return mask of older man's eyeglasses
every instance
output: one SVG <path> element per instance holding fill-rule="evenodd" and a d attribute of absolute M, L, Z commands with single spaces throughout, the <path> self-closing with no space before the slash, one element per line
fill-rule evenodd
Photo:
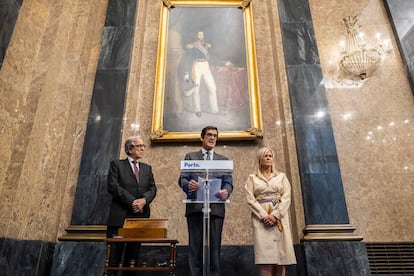
<path fill-rule="evenodd" d="M 130 145 L 133 147 L 139 149 L 145 149 L 146 147 L 146 145 L 144 144 L 140 144 L 136 145 Z"/>

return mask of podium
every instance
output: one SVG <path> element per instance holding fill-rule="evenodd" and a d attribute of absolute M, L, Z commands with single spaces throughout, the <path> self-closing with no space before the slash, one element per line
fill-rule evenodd
<path fill-rule="evenodd" d="M 229 199 L 223 200 L 216 196 L 217 192 L 222 188 L 223 179 L 232 179 L 233 164 L 233 160 L 183 160 L 181 163 L 181 171 L 180 180 L 196 180 L 199 184 L 199 189 L 193 192 L 185 188 L 186 198 L 182 201 L 186 204 L 203 204 L 202 213 L 203 211 L 203 276 L 210 276 L 210 223 L 211 203 L 218 204 L 224 204 L 229 203 Z"/>
<path fill-rule="evenodd" d="M 164 271 L 169 273 L 169 275 L 175 275 L 176 261 L 176 245 L 179 240 L 167 238 L 168 219 L 156 219 L 134 218 L 125 219 L 123 227 L 118 230 L 119 237 L 113 238 L 109 238 L 105 239 L 106 245 L 106 260 L 104 270 L 104 275 L 107 275 L 109 271 Z M 152 244 L 159 246 L 169 247 L 169 262 L 164 266 L 135 266 L 135 264 L 130 264 L 130 266 L 110 266 L 109 261 L 111 250 L 111 244 L 115 243 L 129 243 Z"/>

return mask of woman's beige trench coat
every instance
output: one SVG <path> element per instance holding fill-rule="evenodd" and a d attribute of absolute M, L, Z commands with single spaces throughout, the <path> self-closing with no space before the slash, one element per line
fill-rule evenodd
<path fill-rule="evenodd" d="M 296 259 L 293 247 L 292 237 L 290 225 L 289 208 L 291 200 L 291 187 L 286 175 L 282 173 L 272 174 L 268 181 L 254 174 L 249 175 L 247 182 L 245 186 L 247 201 L 252 213 L 252 218 L 254 243 L 255 264 L 274 264 L 283 265 L 296 264 Z M 277 226 L 269 227 L 263 224 L 261 220 L 267 216 L 268 212 L 273 214 L 276 218 L 280 219 L 283 225 L 283 230 L 281 233 Z M 275 205 L 270 201 L 279 202 Z"/>

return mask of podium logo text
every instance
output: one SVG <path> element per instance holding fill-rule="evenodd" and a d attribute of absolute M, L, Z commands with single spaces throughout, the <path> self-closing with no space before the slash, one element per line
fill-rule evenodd
<path fill-rule="evenodd" d="M 184 168 L 199 168 L 201 167 L 199 163 L 197 162 L 184 162 Z"/>

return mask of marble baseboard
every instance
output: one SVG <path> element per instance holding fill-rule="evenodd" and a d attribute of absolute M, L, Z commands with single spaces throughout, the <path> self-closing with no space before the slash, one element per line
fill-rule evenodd
<path fill-rule="evenodd" d="M 50 275 L 62 276 L 67 275 L 75 276 L 90 275 L 103 275 L 106 256 L 106 244 L 103 242 L 57 242 L 53 258 L 53 263 Z"/>
<path fill-rule="evenodd" d="M 6 275 L 48 276 L 46 275 L 61 276 L 69 275 L 74 276 L 102 276 L 106 257 L 105 242 L 75 242 L 69 241 L 54 243 L 38 241 L 29 241 L 0 238 L 0 271 L 5 272 Z M 231 276 L 257 276 L 257 268 L 254 263 L 253 246 L 244 246 L 232 245 L 222 247 L 222 275 Z M 143 246 L 141 250 L 141 259 L 149 265 L 157 264 L 157 262 L 165 262 L 164 256 L 168 256 L 168 252 L 162 252 L 162 248 L 154 246 Z M 177 261 L 176 274 L 181 276 L 188 275 L 187 260 L 188 246 L 177 246 Z M 287 276 L 301 275 L 305 275 L 303 267 L 303 261 L 300 244 L 295 247 L 298 260 L 298 265 L 290 266 L 287 269 Z M 166 275 L 159 272 L 141 272 L 140 275 L 150 276 L 161 275 Z"/>
<path fill-rule="evenodd" d="M 369 263 L 365 244 L 357 241 L 344 242 L 344 241 L 329 242 L 323 241 L 321 242 L 304 242 L 303 245 L 306 262 L 308 276 L 332 276 L 330 275 L 341 276 L 351 275 L 358 276 L 370 276 Z"/>
<path fill-rule="evenodd" d="M 9 275 L 30 276 L 37 275 L 41 276 L 46 275 L 51 275 L 50 272 L 51 269 L 55 244 L 50 242 L 42 241 L 27 241 L 5 238 L 0 238 L 0 275 Z"/>
<path fill-rule="evenodd" d="M 68 241 L 55 243 L 40 241 L 26 241 L 4 238 L 0 238 L 0 270 L 4 275 L 57 276 L 63 275 L 80 276 L 102 276 L 106 257 L 105 242 L 76 242 Z M 305 242 L 295 246 L 295 250 L 298 264 L 287 267 L 287 276 L 322 275 L 357 275 L 366 276 L 370 275 L 369 266 L 365 244 L 361 242 L 341 242 Z M 254 262 L 253 246 L 226 245 L 222 247 L 222 275 L 231 276 L 257 276 L 257 268 Z M 145 261 L 149 265 L 165 262 L 168 257 L 168 252 L 162 252 L 163 248 L 155 246 L 143 246 L 141 250 L 141 262 Z M 188 275 L 187 264 L 188 246 L 177 246 L 177 261 L 176 274 L 181 276 Z M 149 276 L 160 275 L 160 272 L 147 272 L 139 274 Z"/>

